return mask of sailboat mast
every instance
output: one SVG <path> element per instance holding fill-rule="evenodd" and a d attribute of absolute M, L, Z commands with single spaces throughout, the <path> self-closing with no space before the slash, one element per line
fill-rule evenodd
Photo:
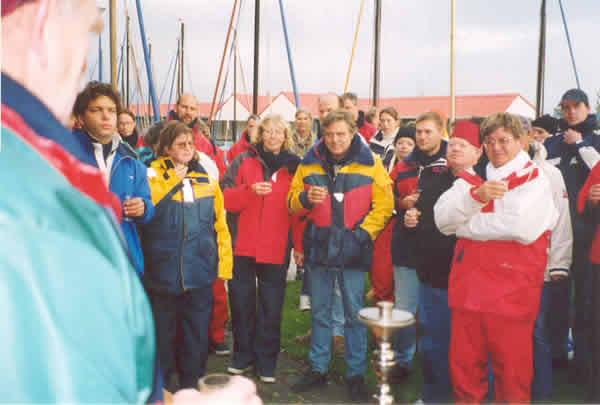
<path fill-rule="evenodd" d="M 546 31 L 546 0 L 541 0 L 540 19 L 540 31 L 539 38 L 538 61 L 537 83 L 536 94 L 536 117 L 541 116 L 543 112 L 544 92 L 545 66 Z"/>
<path fill-rule="evenodd" d="M 254 33 L 254 61 L 253 84 L 253 101 L 252 114 L 258 114 L 258 98 L 259 62 L 259 47 L 260 25 L 260 0 L 255 0 L 255 10 Z"/>
<path fill-rule="evenodd" d="M 381 22 L 381 0 L 375 0 L 375 17 L 374 30 L 375 28 L 374 37 L 374 70 L 373 75 L 374 79 L 373 84 L 373 106 L 377 106 L 378 102 L 379 95 L 379 91 L 380 65 L 380 44 Z"/>
<path fill-rule="evenodd" d="M 110 0 L 109 24 L 110 26 L 110 52 L 111 74 L 111 84 L 115 90 L 118 90 L 117 85 L 117 77 L 116 54 L 116 0 Z"/>

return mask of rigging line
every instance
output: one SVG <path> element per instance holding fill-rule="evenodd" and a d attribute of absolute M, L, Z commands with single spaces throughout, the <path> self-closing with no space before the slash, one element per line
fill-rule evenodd
<path fill-rule="evenodd" d="M 188 62 L 189 62 L 189 53 L 186 53 L 184 56 L 184 64 L 187 70 L 186 76 L 188 80 L 190 86 L 190 90 L 192 94 L 197 94 L 194 90 L 194 88 L 191 77 L 192 76 L 190 66 Z"/>
<path fill-rule="evenodd" d="M 296 108 L 300 108 L 299 96 L 298 93 L 295 76 L 294 67 L 290 47 L 287 28 L 283 6 L 283 0 L 279 0 L 280 11 L 285 40 L 286 47 L 289 66 L 292 84 L 295 98 Z"/>
<path fill-rule="evenodd" d="M 234 50 L 233 43 L 229 53 L 229 58 L 225 75 L 223 86 L 221 91 L 221 95 L 219 101 L 219 105 L 222 106 L 224 101 L 225 93 L 229 75 L 233 58 L 231 57 Z M 221 120 L 217 120 L 217 132 L 216 130 L 217 136 L 220 130 L 221 123 L 222 121 Z M 218 116 L 219 118 L 222 117 L 222 109 L 219 109 Z"/>
<path fill-rule="evenodd" d="M 251 102 L 250 97 L 247 86 L 245 75 L 244 73 L 242 61 L 239 54 L 239 48 L 237 44 L 236 45 L 236 49 L 237 57 L 240 69 L 240 73 L 242 78 L 242 84 L 247 104 L 248 108 L 248 112 L 251 108 Z"/>
<path fill-rule="evenodd" d="M 344 93 L 347 92 L 350 76 L 352 65 L 356 47 L 357 39 L 359 31 L 361 19 L 363 12 L 365 1 L 366 0 L 361 0 L 361 3 L 359 15 L 357 24 L 353 43 L 351 55 L 348 69 L 346 79 L 344 90 Z"/>
<path fill-rule="evenodd" d="M 226 38 L 225 46 L 222 55 L 221 62 L 214 94 L 208 121 L 209 128 L 212 120 L 212 114 L 213 116 L 216 101 L 221 77 L 226 55 L 230 37 L 233 26 L 233 22 L 235 17 L 238 1 L 239 0 L 235 0 L 234 4 L 227 33 Z"/>
<path fill-rule="evenodd" d="M 562 2 L 562 0 L 559 0 L 559 4 L 561 12 L 562 19 L 568 44 L 568 46 L 575 76 L 578 89 L 581 89 L 580 82 L 577 70 L 573 51 L 566 19 L 564 10 Z"/>
<path fill-rule="evenodd" d="M 164 82 L 163 87 L 161 90 L 160 97 L 159 95 L 159 100 L 162 100 L 163 98 L 164 92 L 166 89 L 170 75 L 172 67 L 173 69 L 173 64 L 176 59 L 177 55 L 178 54 L 174 54 L 171 59 L 171 61 L 169 65 L 168 71 L 165 78 Z"/>
<path fill-rule="evenodd" d="M 374 69 L 373 69 L 375 62 L 375 57 L 374 52 L 371 52 L 369 68 L 369 84 L 368 91 L 369 91 L 368 95 L 369 105 L 373 104 L 372 103 L 372 97 L 374 86 Z M 374 51 L 376 44 L 375 35 L 373 35 L 372 42 L 372 47 L 373 51 Z M 376 12 L 375 8 L 376 6 L 375 1 L 373 4 L 374 10 L 374 15 Z"/>
<path fill-rule="evenodd" d="M 90 70 L 89 79 L 88 81 L 92 81 L 96 71 L 98 64 L 98 59 L 96 59 L 95 63 L 91 71 Z"/>
<path fill-rule="evenodd" d="M 173 70 L 173 75 L 170 92 L 169 95 L 168 106 L 168 110 L 170 110 L 172 97 L 174 87 L 175 83 L 175 79 L 177 75 L 177 69 L 179 58 L 180 50 L 179 52 L 180 42 L 178 38 L 177 52 L 176 55 L 175 63 L 175 67 Z"/>
<path fill-rule="evenodd" d="M 134 66 L 134 70 L 136 74 L 136 83 L 138 87 L 139 91 L 139 96 L 143 101 L 144 99 L 144 95 L 141 83 L 141 79 L 139 69 L 136 61 L 135 54 L 134 50 L 132 48 L 131 52 Z M 145 107 L 144 105 L 144 109 L 145 111 Z"/>

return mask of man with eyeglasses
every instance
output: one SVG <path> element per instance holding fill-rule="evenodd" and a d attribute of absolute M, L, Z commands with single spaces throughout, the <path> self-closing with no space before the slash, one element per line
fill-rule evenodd
<path fill-rule="evenodd" d="M 589 381 L 592 338 L 591 333 L 592 320 L 589 308 L 592 294 L 597 293 L 592 290 L 591 276 L 592 266 L 588 257 L 595 228 L 591 221 L 587 221 L 576 212 L 577 196 L 591 170 L 600 159 L 600 131 L 598 127 L 596 115 L 591 112 L 587 94 L 579 89 L 569 89 L 561 98 L 560 107 L 563 118 L 559 120 L 560 131 L 554 136 L 549 137 L 543 142 L 548 152 L 548 161 L 558 167 L 564 178 L 567 189 L 574 238 L 572 271 L 575 290 L 575 319 L 573 331 L 575 357 L 571 377 L 575 382 L 584 383 Z M 564 329 L 555 333 L 562 335 L 561 363 L 567 363 L 567 342 L 568 330 Z M 569 301 L 569 284 L 565 282 L 561 293 L 564 311 L 568 311 Z"/>
<path fill-rule="evenodd" d="M 496 113 L 488 117 L 481 125 L 480 133 L 489 161 L 487 165 L 461 173 L 451 188 L 440 197 L 434 208 L 435 224 L 443 235 L 456 235 L 457 239 L 448 286 L 449 305 L 452 310 L 450 352 L 450 373 L 456 402 L 476 403 L 484 401 L 488 390 L 487 375 L 489 362 L 494 378 L 495 402 L 528 403 L 530 399 L 533 370 L 532 335 L 543 285 L 550 231 L 555 225 L 559 214 L 553 203 L 550 183 L 543 171 L 522 151 L 519 139 L 522 134 L 522 128 L 518 118 L 506 113 Z"/>

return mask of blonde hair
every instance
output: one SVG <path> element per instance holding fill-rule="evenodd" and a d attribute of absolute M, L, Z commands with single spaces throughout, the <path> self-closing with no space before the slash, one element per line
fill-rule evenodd
<path fill-rule="evenodd" d="M 431 121 L 435 123 L 438 128 L 438 129 L 442 130 L 446 127 L 442 118 L 439 113 L 433 112 L 427 112 L 418 116 L 416 120 L 416 124 L 420 124 L 418 123 L 426 121 Z"/>
<path fill-rule="evenodd" d="M 282 116 L 278 114 L 273 114 L 268 116 L 261 120 L 258 126 L 255 140 L 253 142 L 254 144 L 258 144 L 263 142 L 263 136 L 265 129 L 266 125 L 271 124 L 275 125 L 279 125 L 283 129 L 285 137 L 284 141 L 282 145 L 281 150 L 287 150 L 290 148 L 292 140 L 291 137 L 291 130 L 288 123 L 284 120 Z"/>
<path fill-rule="evenodd" d="M 511 133 L 515 139 L 519 139 L 524 132 L 520 119 L 514 115 L 507 113 L 501 112 L 489 115 L 481 124 L 480 129 L 480 139 L 483 143 L 484 139 L 493 132 L 500 128 L 504 128 L 506 131 Z"/>

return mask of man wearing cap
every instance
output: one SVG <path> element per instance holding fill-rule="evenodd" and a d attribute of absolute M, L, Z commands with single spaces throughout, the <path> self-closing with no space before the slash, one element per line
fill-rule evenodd
<path fill-rule="evenodd" d="M 532 402 L 550 402 L 553 387 L 552 366 L 552 346 L 554 335 L 568 331 L 568 303 L 561 302 L 561 295 L 556 293 L 567 280 L 572 259 L 572 246 L 573 238 L 567 193 L 565 184 L 561 172 L 546 160 L 547 153 L 543 145 L 534 139 L 535 133 L 528 119 L 519 115 L 523 128 L 523 134 L 520 138 L 522 148 L 540 168 L 548 178 L 552 191 L 552 199 L 559 213 L 559 217 L 550 237 L 550 245 L 544 278 L 544 284 L 540 300 L 540 308 L 535 322 L 533 335 L 534 376 L 532 382 Z M 543 120 L 535 122 L 539 125 L 546 124 Z"/>
<path fill-rule="evenodd" d="M 559 120 L 560 131 L 556 135 L 545 140 L 544 145 L 547 149 L 549 162 L 557 166 L 562 173 L 567 189 L 574 238 L 572 271 L 575 288 L 575 321 L 573 331 L 575 356 L 574 367 L 571 375 L 575 381 L 585 383 L 590 375 L 591 343 L 591 315 L 589 308 L 592 292 L 590 280 L 591 265 L 588 256 L 594 233 L 594 225 L 577 214 L 576 209 L 577 196 L 591 170 L 600 159 L 600 135 L 595 114 L 591 113 L 588 97 L 585 92 L 579 89 L 570 89 L 562 96 L 560 105 L 563 118 Z M 565 358 L 567 349 L 565 340 L 563 351 Z"/>
<path fill-rule="evenodd" d="M 448 142 L 447 155 L 449 170 L 433 178 L 424 187 L 413 208 L 407 211 L 404 217 L 404 226 L 414 234 L 416 241 L 416 270 L 420 281 L 419 298 L 419 314 L 418 319 L 421 332 L 419 339 L 424 382 L 421 400 L 425 403 L 452 403 L 452 390 L 450 382 L 448 357 L 450 338 L 450 310 L 448 306 L 448 278 L 456 240 L 454 235 L 445 236 L 437 229 L 434 220 L 433 207 L 440 196 L 450 188 L 459 174 L 475 165 L 482 153 L 479 137 L 479 127 L 470 121 L 458 121 Z"/>
<path fill-rule="evenodd" d="M 506 113 L 496 113 L 488 117 L 481 125 L 481 136 L 489 161 L 487 165 L 477 166 L 479 172 L 472 170 L 462 172 L 449 190 L 440 197 L 434 207 L 435 224 L 443 235 L 456 235 L 457 239 L 448 285 L 448 302 L 452 310 L 450 352 L 450 371 L 455 402 L 475 403 L 484 402 L 488 390 L 487 377 L 489 363 L 494 376 L 495 402 L 526 403 L 530 401 L 533 370 L 532 336 L 543 284 L 550 230 L 554 229 L 558 216 L 554 203 L 549 197 L 553 194 L 547 177 L 522 149 L 519 139 L 523 131 L 518 118 Z M 540 201 L 546 201 L 541 208 Z"/>

